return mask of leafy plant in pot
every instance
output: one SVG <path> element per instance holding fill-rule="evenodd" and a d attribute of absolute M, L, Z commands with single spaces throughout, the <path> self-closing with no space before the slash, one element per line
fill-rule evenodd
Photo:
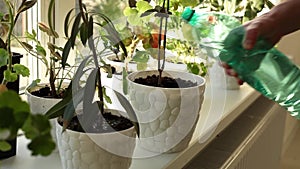
<path fill-rule="evenodd" d="M 57 139 L 62 165 L 64 169 L 93 167 L 98 168 L 129 168 L 131 162 L 131 158 L 135 145 L 136 127 L 138 132 L 138 126 L 133 109 L 124 96 L 117 92 L 115 92 L 121 103 L 125 108 L 127 115 L 116 110 L 109 110 L 104 108 L 104 99 L 106 98 L 105 89 L 102 84 L 100 68 L 109 69 L 110 67 L 103 62 L 101 58 L 101 51 L 99 54 L 95 46 L 95 42 L 97 38 L 110 37 L 110 41 L 115 45 L 122 45 L 118 33 L 107 16 L 99 12 L 93 11 L 88 11 L 82 0 L 78 0 L 79 10 L 75 15 L 75 21 L 72 27 L 72 31 L 70 37 L 68 31 L 68 27 L 73 9 L 67 15 L 65 24 L 66 30 L 65 34 L 69 38 L 64 48 L 64 52 L 68 52 L 62 57 L 67 57 L 70 50 L 73 46 L 78 34 L 83 45 L 87 44 L 91 52 L 80 64 L 62 101 L 61 101 L 49 110 L 46 115 L 50 118 L 54 118 L 58 117 L 57 130 Z M 102 37 L 97 36 L 94 32 L 95 26 L 106 31 L 106 35 Z M 102 18 L 102 22 L 95 21 L 96 16 Z M 82 107 L 78 106 L 82 103 Z"/>
<path fill-rule="evenodd" d="M 45 34 L 49 38 L 46 47 L 39 41 L 38 36 L 34 29 L 31 33 L 26 31 L 25 38 L 28 42 L 23 42 L 22 45 L 31 55 L 36 57 L 42 64 L 46 70 L 45 78 L 48 78 L 48 81 L 42 83 L 40 79 L 35 80 L 29 85 L 25 88 L 25 93 L 27 96 L 27 100 L 30 106 L 31 112 L 37 114 L 45 114 L 49 109 L 62 100 L 64 94 L 72 78 L 72 71 L 74 67 L 69 65 L 65 62 L 63 67 L 62 62 L 63 62 L 62 58 L 63 48 L 54 44 L 61 38 L 59 35 L 54 29 L 52 18 L 53 9 L 54 5 L 54 1 L 50 1 L 48 9 L 48 22 L 49 26 L 44 23 L 39 23 L 38 25 L 40 32 Z M 54 139 L 56 138 L 55 119 L 50 120 L 52 127 L 51 133 Z"/>
<path fill-rule="evenodd" d="M 157 5 L 163 3 L 163 0 L 157 1 L 155 5 L 153 2 L 147 1 L 143 1 L 129 0 L 129 7 L 125 7 L 124 14 L 127 18 L 127 25 L 123 30 L 127 36 L 124 40 L 125 44 L 130 44 L 130 48 L 128 53 L 135 53 L 129 51 L 134 49 L 137 53 L 131 58 L 135 61 L 144 61 L 140 62 L 147 66 L 148 69 L 153 69 L 153 65 L 156 65 L 154 60 L 157 60 L 158 49 L 159 25 L 159 19 L 154 19 L 153 15 L 153 11 L 161 9 L 161 6 Z M 202 62 L 195 61 L 195 57 L 199 57 L 198 51 L 196 56 L 194 52 L 197 45 L 193 43 L 187 38 L 183 39 L 173 36 L 173 41 L 168 37 L 166 48 L 168 49 L 166 57 L 166 64 L 170 65 L 165 69 L 182 69 L 182 71 L 187 71 L 204 76 L 206 74 L 208 66 Z M 169 6 L 172 13 L 169 18 L 168 29 L 172 29 L 173 32 L 181 31 L 182 33 L 189 30 L 185 28 L 189 25 L 184 23 L 180 17 L 184 7 L 188 6 L 195 7 L 200 3 L 197 1 L 191 1 L 185 0 L 181 1 L 171 0 Z M 141 40 L 144 49 L 137 48 L 135 44 Z M 136 64 L 139 66 L 137 70 L 145 70 L 145 68 Z M 172 53 L 179 56 L 174 57 Z M 131 33 L 133 36 L 128 37 Z M 170 51 L 172 56 L 169 56 Z M 172 68 L 172 63 L 175 65 Z"/>
<path fill-rule="evenodd" d="M 8 0 L 4 0 L 3 2 L 7 10 L 7 14 L 0 13 L 0 27 L 1 31 L 0 44 L 0 65 L 3 77 L 1 77 L 0 92 L 0 101 L 1 99 L 0 108 L 1 119 L 0 126 L 0 159 L 7 158 L 16 155 L 16 140 L 19 130 L 23 130 L 25 136 L 32 141 L 28 144 L 28 148 L 32 151 L 32 155 L 49 155 L 55 147 L 55 145 L 51 137 L 50 132 L 51 127 L 48 120 L 45 116 L 30 114 L 29 106 L 26 102 L 22 101 L 18 94 L 19 88 L 18 79 L 19 75 L 25 76 L 29 76 L 29 69 L 23 65 L 19 64 L 20 58 L 20 54 L 13 53 L 11 48 L 13 39 L 22 44 L 22 43 L 14 33 L 14 29 L 19 17 L 26 11 L 36 4 L 36 0 L 30 1 L 23 0 L 19 6 Z M 12 84 L 16 81 L 16 85 Z"/>
<path fill-rule="evenodd" d="M 169 1 L 164 1 L 162 7 L 155 9 L 160 9 L 154 11 L 152 10 L 148 12 L 156 12 L 155 16 L 160 17 L 160 26 L 158 40 L 159 45 L 158 58 L 158 70 L 154 70 L 134 72 L 128 75 L 128 87 L 129 99 L 137 115 L 140 127 L 140 142 L 142 147 L 148 150 L 159 153 L 167 153 L 182 151 L 187 147 L 192 136 L 199 117 L 199 114 L 204 97 L 205 85 L 205 79 L 199 76 L 190 73 L 175 71 L 164 71 L 166 42 L 162 40 L 167 38 L 166 37 L 167 30 L 166 25 L 168 21 L 169 11 Z M 160 63 L 161 59 L 163 63 Z"/>
<path fill-rule="evenodd" d="M 42 64 L 45 67 L 46 71 L 45 77 L 49 80 L 45 83 L 41 83 L 39 79 L 35 80 L 26 88 L 25 92 L 27 96 L 27 99 L 30 104 L 32 112 L 45 114 L 50 108 L 61 100 L 67 87 L 72 78 L 72 71 L 74 67 L 62 60 L 63 51 L 63 47 L 57 46 L 55 43 L 61 38 L 58 33 L 54 30 L 52 20 L 52 15 L 54 4 L 54 0 L 49 2 L 48 13 L 48 22 L 49 26 L 44 23 L 39 23 L 38 25 L 41 32 L 47 35 L 49 40 L 45 46 L 40 42 L 35 31 L 30 32 L 26 32 L 26 38 L 31 44 L 27 43 L 23 43 L 24 48 L 31 54 L 37 58 Z"/>

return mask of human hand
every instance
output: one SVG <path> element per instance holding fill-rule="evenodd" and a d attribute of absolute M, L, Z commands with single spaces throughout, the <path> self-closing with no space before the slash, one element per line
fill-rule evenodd
<path fill-rule="evenodd" d="M 238 75 L 227 63 L 221 62 L 220 61 L 220 65 L 225 69 L 225 73 L 230 76 L 232 76 L 236 78 L 238 84 L 241 85 L 244 83 L 238 76 Z"/>
<path fill-rule="evenodd" d="M 276 6 L 272 8 L 272 10 L 267 13 L 248 22 L 243 25 L 245 29 L 245 34 L 244 39 L 242 43 L 243 47 L 247 50 L 251 50 L 255 45 L 258 37 L 264 38 L 263 39 L 268 42 L 273 46 L 281 39 L 281 37 L 285 35 L 300 29 L 300 22 L 293 22 L 300 17 L 300 10 L 298 10 L 300 6 L 300 0 L 285 0 L 285 1 Z M 238 74 L 226 63 L 221 63 L 225 70 L 228 75 L 236 77 L 239 84 L 243 84 L 242 80 L 238 78 Z"/>

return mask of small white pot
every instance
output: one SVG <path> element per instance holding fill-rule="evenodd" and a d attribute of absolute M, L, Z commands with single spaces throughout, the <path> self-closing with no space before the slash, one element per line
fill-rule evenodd
<path fill-rule="evenodd" d="M 34 91 L 38 90 L 38 89 L 46 86 L 47 84 L 49 87 L 49 84 L 43 83 L 42 84 L 38 84 L 38 85 L 32 88 L 28 87 L 25 89 L 25 93 L 27 96 L 27 102 L 29 103 L 31 112 L 34 114 L 44 114 L 49 110 L 55 105 L 63 99 L 53 98 L 45 98 L 32 95 L 31 92 Z M 56 131 L 55 127 L 56 119 L 50 119 L 51 127 L 52 127 L 51 132 L 52 137 L 56 143 Z M 67 83 L 63 85 L 67 87 Z"/>
<path fill-rule="evenodd" d="M 35 96 L 30 93 L 33 91 L 39 90 L 38 89 L 46 86 L 47 84 L 49 87 L 49 84 L 43 83 L 44 84 L 39 84 L 36 86 L 32 88 L 28 87 L 26 88 L 25 93 L 27 96 L 27 100 L 30 105 L 31 112 L 35 114 L 44 114 L 49 110 L 56 104 L 63 99 L 51 98 L 47 98 Z"/>
<path fill-rule="evenodd" d="M 140 125 L 140 145 L 144 148 L 150 151 L 162 153 L 169 152 L 167 153 L 181 151 L 187 147 L 193 134 L 198 119 L 204 96 L 205 86 L 205 78 L 185 72 L 167 71 L 163 71 L 163 76 L 167 76 L 175 78 L 179 78 L 197 83 L 197 86 L 188 88 L 163 88 L 147 86 L 135 83 L 134 80 L 139 77 L 145 77 L 149 75 L 158 74 L 158 71 L 142 71 L 140 72 L 135 72 L 128 75 L 129 90 L 129 99 L 133 107 L 137 114 Z"/>
<path fill-rule="evenodd" d="M 63 169 L 117 169 L 127 169 L 131 166 L 132 157 L 135 146 L 136 133 L 134 127 L 121 131 L 117 132 L 105 133 L 86 133 L 78 132 L 67 129 L 66 131 L 62 132 L 62 126 L 57 122 L 56 124 L 59 154 L 60 154 Z"/>

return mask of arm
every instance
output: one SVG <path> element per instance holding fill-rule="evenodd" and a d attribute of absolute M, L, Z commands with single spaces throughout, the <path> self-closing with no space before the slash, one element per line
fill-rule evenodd
<path fill-rule="evenodd" d="M 245 39 L 243 44 L 245 49 L 252 49 L 258 37 L 261 36 L 271 43 L 274 46 L 283 36 L 293 32 L 300 29 L 300 0 L 287 0 L 275 6 L 267 13 L 248 22 L 244 24 L 246 31 Z"/>
<path fill-rule="evenodd" d="M 252 49 L 254 46 L 258 37 L 263 37 L 267 41 L 274 45 L 284 36 L 300 29 L 300 0 L 285 0 L 285 1 L 275 6 L 267 13 L 248 22 L 244 24 L 246 32 L 243 43 L 244 48 L 248 50 Z M 222 63 L 222 65 L 225 69 L 225 72 L 229 75 L 236 77 L 239 84 L 244 83 L 238 78 L 238 74 L 225 63 Z"/>

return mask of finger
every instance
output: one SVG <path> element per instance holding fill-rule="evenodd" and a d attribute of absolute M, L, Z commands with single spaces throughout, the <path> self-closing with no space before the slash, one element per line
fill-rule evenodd
<path fill-rule="evenodd" d="M 241 80 L 242 79 L 237 78 L 237 82 L 240 86 L 241 85 L 245 82 Z"/>
<path fill-rule="evenodd" d="M 256 42 L 259 35 L 259 31 L 258 26 L 259 28 L 259 23 L 257 22 L 258 23 L 253 23 L 246 27 L 246 31 L 245 36 L 243 42 L 243 47 L 248 50 L 251 50 L 254 46 Z"/>
<path fill-rule="evenodd" d="M 226 69 L 230 69 L 231 68 L 227 63 L 223 62 L 219 62 L 219 65 L 224 68 Z"/>
<path fill-rule="evenodd" d="M 230 76 L 237 77 L 238 77 L 238 74 L 232 69 L 225 69 L 226 74 Z"/>

